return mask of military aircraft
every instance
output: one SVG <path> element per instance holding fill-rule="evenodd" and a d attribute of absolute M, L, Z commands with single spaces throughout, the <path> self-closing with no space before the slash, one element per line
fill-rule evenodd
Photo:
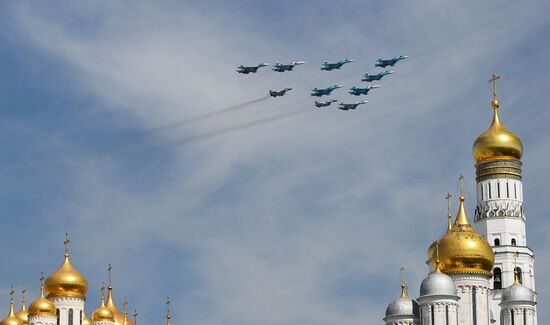
<path fill-rule="evenodd" d="M 350 89 L 349 94 L 355 95 L 356 96 L 363 95 L 367 95 L 371 89 L 377 88 L 381 88 L 380 87 L 379 85 L 374 85 L 372 86 L 367 86 L 366 88 L 362 88 L 356 87 L 355 86 Z"/>
<path fill-rule="evenodd" d="M 315 101 L 315 106 L 318 108 L 322 108 L 330 106 L 333 103 L 338 101 L 334 99 L 326 101 L 323 102 Z"/>
<path fill-rule="evenodd" d="M 393 66 L 399 61 L 407 58 L 410 56 L 406 56 L 400 55 L 390 59 L 385 59 L 379 58 L 374 66 L 376 67 L 380 67 L 384 68 L 388 66 Z"/>
<path fill-rule="evenodd" d="M 351 103 L 347 103 L 341 102 L 338 107 L 341 110 L 347 111 L 348 110 L 355 110 L 357 107 L 358 106 L 362 104 L 368 103 L 368 101 L 359 101 L 361 102 Z"/>
<path fill-rule="evenodd" d="M 343 59 L 335 63 L 329 63 L 325 61 L 322 65 L 321 70 L 330 71 L 336 69 L 340 69 L 343 65 L 354 61 L 354 59 L 349 59 L 345 58 L 347 59 Z"/>
<path fill-rule="evenodd" d="M 312 91 L 311 96 L 322 97 L 320 96 L 326 95 L 330 95 L 333 90 L 344 87 L 341 85 L 334 85 L 329 87 L 321 89 L 315 88 Z"/>
<path fill-rule="evenodd" d="M 294 61 L 289 64 L 283 64 L 277 63 L 275 64 L 273 69 L 271 70 L 278 72 L 292 71 L 294 67 L 294 66 L 299 65 L 306 63 L 305 61 Z"/>
<path fill-rule="evenodd" d="M 271 65 L 268 63 L 261 63 L 255 66 L 244 66 L 242 65 L 238 67 L 236 71 L 243 74 L 255 73 L 257 72 L 259 68 Z"/>
<path fill-rule="evenodd" d="M 381 80 L 385 75 L 392 74 L 395 72 L 386 70 L 376 74 L 370 75 L 367 73 L 365 74 L 361 80 L 362 81 L 370 82 L 375 81 Z"/>
<path fill-rule="evenodd" d="M 289 91 L 293 89 L 291 88 L 284 88 L 284 89 L 277 91 L 269 90 L 269 95 L 273 97 L 283 96 Z"/>

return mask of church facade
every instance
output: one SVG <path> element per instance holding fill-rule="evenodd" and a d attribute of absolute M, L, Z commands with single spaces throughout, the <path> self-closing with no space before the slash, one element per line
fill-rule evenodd
<path fill-rule="evenodd" d="M 503 127 L 498 110 L 500 105 L 496 96 L 496 81 L 499 77 L 493 74 L 493 120 L 491 126 L 476 139 L 473 146 L 473 155 L 475 163 L 477 200 L 473 227 L 467 214 L 464 203 L 465 199 L 462 193 L 459 198 L 459 206 L 454 223 L 449 209 L 447 232 L 429 246 L 427 262 L 432 270 L 422 282 L 419 297 L 415 300 L 410 297 L 403 279 L 401 285 L 401 295 L 388 305 L 384 319 L 385 325 L 537 325 L 537 319 L 534 265 L 534 254 L 527 244 L 525 225 L 526 221 L 523 204 L 522 163 L 523 146 L 519 136 Z"/>

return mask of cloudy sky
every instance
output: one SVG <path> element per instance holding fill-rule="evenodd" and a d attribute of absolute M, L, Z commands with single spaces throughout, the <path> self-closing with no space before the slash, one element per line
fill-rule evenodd
<path fill-rule="evenodd" d="M 550 318 L 550 280 L 542 275 L 549 273 L 550 227 L 547 216 L 550 132 L 548 111 L 550 3 L 546 1 L 255 1 L 103 1 L 12 2 L 0 3 L 0 197 L 1 306 L 7 306 L 9 285 L 27 286 L 32 297 L 37 296 L 39 272 L 52 273 L 62 260 L 64 232 L 70 232 L 73 264 L 89 279 L 88 313 L 97 306 L 108 263 L 112 264 L 116 298 L 128 297 L 130 309 L 139 309 L 139 322 L 150 324 L 164 321 L 166 295 L 172 296 L 175 324 L 380 324 L 387 303 L 398 294 L 400 265 L 405 266 L 412 293 L 417 296 L 419 283 L 426 274 L 426 249 L 445 229 L 447 192 L 457 193 L 457 175 L 466 175 L 468 208 L 473 217 L 474 167 L 470 148 L 476 136 L 491 124 L 491 88 L 487 81 L 493 72 L 500 73 L 499 94 L 503 123 L 522 137 L 525 146 L 524 179 L 529 247 L 535 249 L 540 321 Z M 377 58 L 399 55 L 410 55 L 367 96 L 370 102 L 355 111 L 313 110 L 310 89 L 334 84 L 357 85 L 363 73 L 379 71 L 372 65 Z M 252 76 L 235 73 L 237 65 L 307 60 L 292 72 L 280 74 L 264 69 Z M 320 72 L 320 63 L 348 57 L 357 59 L 336 72 Z M 264 98 L 268 89 L 294 88 L 287 96 L 238 107 L 233 106 Z M 333 94 L 338 100 L 357 101 L 342 88 Z M 228 112 L 192 119 L 231 107 Z"/>

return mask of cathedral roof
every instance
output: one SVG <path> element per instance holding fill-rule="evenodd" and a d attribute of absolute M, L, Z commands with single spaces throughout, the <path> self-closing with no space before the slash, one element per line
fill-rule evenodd
<path fill-rule="evenodd" d="M 457 296 L 457 289 L 454 282 L 451 277 L 443 273 L 438 269 L 428 274 L 428 275 L 422 282 L 420 289 L 420 296 L 422 297 L 439 295 L 448 296 Z"/>
<path fill-rule="evenodd" d="M 442 272 L 447 274 L 460 273 L 481 274 L 491 276 L 494 263 L 494 254 L 489 244 L 471 225 L 465 210 L 464 203 L 464 196 L 461 194 L 459 209 L 455 222 L 452 227 L 443 237 L 439 242 L 439 256 L 441 263 L 440 267 Z"/>
<path fill-rule="evenodd" d="M 401 285 L 401 293 L 399 297 L 391 302 L 387 307 L 386 312 L 386 317 L 399 316 L 419 316 L 419 306 L 417 302 L 409 297 L 408 288 L 405 284 L 403 275 L 403 279 Z"/>

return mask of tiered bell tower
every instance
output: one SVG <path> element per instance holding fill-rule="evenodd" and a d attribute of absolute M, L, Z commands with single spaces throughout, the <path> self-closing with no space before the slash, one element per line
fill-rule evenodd
<path fill-rule="evenodd" d="M 500 325 L 500 307 L 503 289 L 513 285 L 515 270 L 517 270 L 519 281 L 528 288 L 535 291 L 534 261 L 534 253 L 527 245 L 525 226 L 526 218 L 523 205 L 522 166 L 521 158 L 523 153 L 523 146 L 519 136 L 503 127 L 498 114 L 499 104 L 496 93 L 496 82 L 500 77 L 494 74 L 489 81 L 493 83 L 493 120 L 491 126 L 477 138 L 473 146 L 473 154 L 476 165 L 476 182 L 477 202 L 475 214 L 475 223 L 481 234 L 485 237 L 492 247 L 495 257 L 495 261 L 491 283 L 492 317 Z M 514 256 L 518 255 L 516 267 Z"/>

